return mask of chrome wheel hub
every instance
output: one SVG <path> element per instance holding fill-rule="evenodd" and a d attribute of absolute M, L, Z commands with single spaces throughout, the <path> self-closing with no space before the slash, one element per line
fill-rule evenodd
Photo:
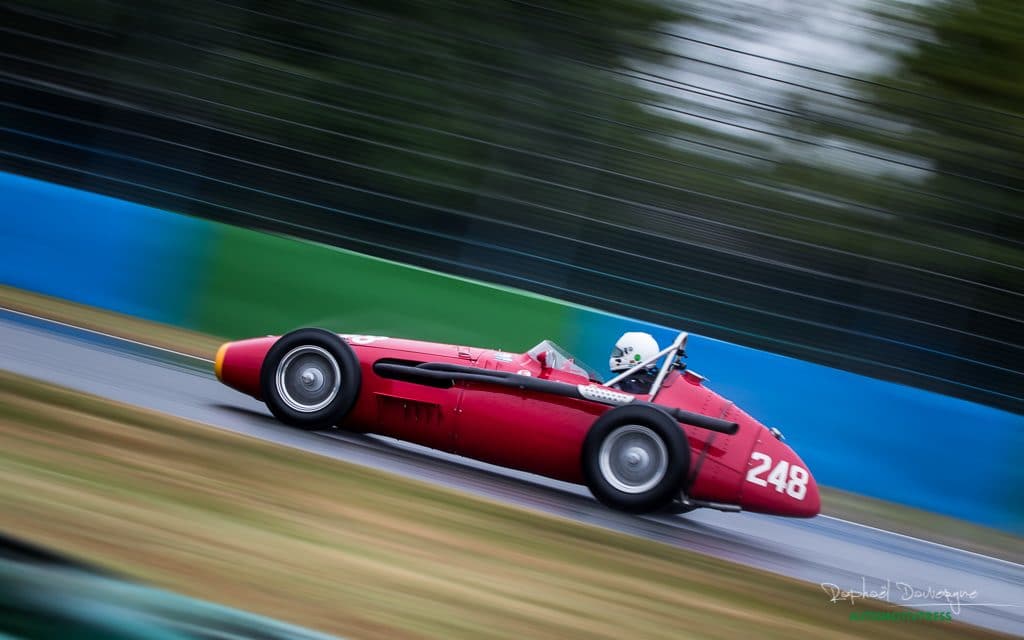
<path fill-rule="evenodd" d="M 304 388 L 309 391 L 314 392 L 322 388 L 324 383 L 324 373 L 319 369 L 311 367 L 302 371 L 300 377 L 300 381 Z"/>
<path fill-rule="evenodd" d="M 648 491 L 657 486 L 666 475 L 668 466 L 668 454 L 666 446 L 660 437 L 650 428 L 640 425 L 623 425 L 606 437 L 599 451 L 599 465 L 600 471 L 605 480 L 616 489 L 625 493 L 636 494 Z"/>
<path fill-rule="evenodd" d="M 625 454 L 624 459 L 627 466 L 631 469 L 639 469 L 644 467 L 649 463 L 650 457 L 646 450 L 639 447 L 631 447 Z"/>
<path fill-rule="evenodd" d="M 293 410 L 305 413 L 310 413 L 318 411 L 329 405 L 337 395 L 341 386 L 341 372 L 336 360 L 326 349 L 313 345 L 304 345 L 291 350 L 281 360 L 276 370 L 275 381 L 278 393 L 285 404 Z"/>

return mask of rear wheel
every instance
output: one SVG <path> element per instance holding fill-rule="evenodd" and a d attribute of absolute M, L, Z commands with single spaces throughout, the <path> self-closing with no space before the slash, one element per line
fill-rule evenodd
<path fill-rule="evenodd" d="M 264 360 L 261 371 L 261 390 L 266 404 L 275 417 L 290 426 L 309 430 L 324 429 L 338 424 L 350 411 L 358 395 L 361 379 L 358 360 L 349 345 L 338 335 L 321 329 L 308 328 L 294 331 L 283 336 L 272 346 Z"/>
<path fill-rule="evenodd" d="M 684 433 L 676 421 L 665 412 L 656 407 L 627 405 L 610 410 L 597 419 L 587 434 L 582 451 L 582 466 L 588 488 L 599 501 L 610 507 L 634 513 L 645 513 L 665 508 L 679 495 L 689 469 L 690 454 Z"/>

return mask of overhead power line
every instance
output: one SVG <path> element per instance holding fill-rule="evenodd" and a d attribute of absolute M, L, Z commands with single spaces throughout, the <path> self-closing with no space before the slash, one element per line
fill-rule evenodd
<path fill-rule="evenodd" d="M 846 277 L 815 269 L 811 269 L 750 254 L 740 253 L 721 247 L 705 245 L 700 246 L 741 258 L 840 281 L 852 283 L 867 288 L 910 296 L 960 308 L 1014 322 L 1024 324 L 1024 320 L 989 310 L 966 306 L 952 301 L 888 286 L 882 283 Z M 186 94 L 165 88 L 143 85 L 147 90 L 206 103 L 219 109 L 225 109 L 256 116 L 329 135 L 352 138 L 351 135 L 300 122 L 294 121 L 248 109 Z M 683 244 L 695 244 L 692 240 L 676 237 L 671 240 Z M 95 74 L 74 71 L 78 74 L 98 78 Z M 652 233 L 639 229 L 637 233 Z M 614 224 L 607 221 L 599 221 L 603 224 Z M 1 53 L 0 57 L 11 57 Z M 632 228 L 619 225 L 622 229 Z M 659 234 L 651 234 L 657 237 L 663 237 Z M 1 71 L 1 75 L 10 75 Z"/>
<path fill-rule="evenodd" d="M 858 258 L 868 261 L 941 277 L 973 286 L 1023 298 L 1023 293 L 945 273 L 880 257 L 861 254 L 848 250 L 825 246 L 731 223 L 593 191 L 552 183 L 550 184 L 614 202 L 669 215 L 701 220 L 705 223 L 723 228 L 737 230 L 795 245 L 811 250 Z M 163 63 L 113 53 L 82 45 L 71 45 L 49 38 L 32 34 L 32 36 L 59 46 L 67 46 L 136 63 L 201 77 L 223 83 L 355 115 L 361 117 L 404 126 L 522 153 L 535 154 L 504 145 L 434 127 L 405 122 L 400 120 L 287 93 Z M 682 187 L 674 187 L 644 179 L 645 182 L 735 205 L 791 217 L 797 217 L 805 221 L 846 228 L 846 225 L 813 219 L 772 208 L 705 193 Z M 608 173 L 621 174 L 590 165 L 575 163 L 583 168 Z M 551 182 L 536 177 L 519 175 L 520 178 L 536 182 Z M 892 237 L 894 241 L 917 244 L 913 241 Z M 409 151 L 395 145 L 385 145 L 395 150 Z M 870 235 L 885 235 L 877 232 L 861 231 Z M 333 133 L 352 138 L 351 134 Z M 984 258 L 962 255 L 985 261 Z M 0 31 L 12 31 L 1 26 Z"/>
<path fill-rule="evenodd" d="M 269 190 L 217 178 L 164 163 L 152 161 L 90 145 L 84 145 L 46 136 L 42 136 L 0 126 L 0 131 L 31 137 L 60 145 L 73 147 L 93 153 L 151 166 L 215 182 L 313 207 L 388 224 L 394 223 L 373 217 L 274 192 Z M 894 339 L 865 332 L 837 327 L 807 319 L 755 308 L 651 283 L 642 283 L 644 287 L 659 289 L 672 294 L 759 313 L 765 316 L 774 317 L 816 327 L 851 334 L 863 338 L 896 344 L 913 350 L 924 351 L 1017 376 L 1024 376 L 1024 372 Z M 466 211 L 422 202 L 331 180 L 307 175 L 261 163 L 243 160 L 193 146 L 194 151 L 255 166 L 260 168 L 331 185 L 405 203 L 434 209 L 461 216 L 480 219 L 488 222 L 550 236 L 560 241 L 581 242 L 566 236 L 538 230 L 504 220 L 496 220 Z M 631 278 L 604 271 L 588 269 L 546 256 L 502 248 L 532 259 L 556 263 L 563 267 L 590 271 L 600 277 L 637 284 Z M 622 253 L 635 260 L 658 261 L 651 257 L 607 247 L 602 248 Z M 397 224 L 408 230 L 431 235 L 445 235 L 428 228 Z M 485 249 L 499 250 L 498 245 L 484 244 Z M 767 336 L 754 334 L 763 339 Z M 568 211 L 557 211 L 564 214 Z"/>
<path fill-rule="evenodd" d="M 184 118 L 152 114 L 142 107 L 118 102 L 117 108 L 127 109 L 205 129 L 230 137 L 240 138 L 273 148 L 294 152 L 333 163 L 361 168 L 431 185 L 480 194 L 498 200 L 556 211 L 548 206 L 510 197 L 504 194 L 483 192 L 479 190 L 417 177 L 404 173 L 386 170 L 334 156 L 313 152 L 271 141 L 258 138 Z M 918 319 L 842 302 L 698 268 L 685 263 L 654 260 L 676 268 L 694 272 L 702 276 L 723 279 L 819 302 L 938 328 L 1011 348 L 1024 349 L 1024 345 L 1015 344 Z M 276 171 L 281 171 L 311 180 L 329 183 L 347 188 L 355 185 L 327 181 L 312 175 L 292 172 L 227 154 L 222 154 L 176 141 L 116 126 L 94 122 L 8 102 L 0 101 L 1 106 L 87 126 L 93 128 L 139 138 Z M 644 260 L 652 260 L 651 257 L 609 248 L 613 252 L 620 252 L 629 257 Z M 558 239 L 599 247 L 600 245 L 558 235 Z M 680 295 L 688 295 L 683 291 L 669 290 Z M 794 316 L 783 316 L 787 319 L 801 321 Z M 416 202 L 424 206 L 434 206 L 426 202 Z"/>
<path fill-rule="evenodd" d="M 557 77 L 554 82 L 582 91 L 670 113 L 787 141 L 850 154 L 922 171 L 944 174 L 964 180 L 1014 192 L 1024 193 L 1024 189 L 999 182 L 947 169 L 931 167 L 865 150 L 798 136 L 781 131 L 757 127 L 649 100 L 628 97 L 594 87 L 588 84 Z M 347 32 L 342 32 L 322 26 L 269 13 L 241 7 L 219 0 L 213 0 L 218 3 L 238 10 L 313 30 L 371 43 L 379 43 L 378 39 Z M 542 77 L 513 70 L 497 65 L 458 58 L 453 55 L 419 51 L 409 47 L 391 45 L 395 49 L 416 53 L 437 56 L 469 66 L 473 66 L 535 82 Z M 654 77 L 650 72 L 631 72 L 616 70 L 573 59 L 572 61 L 604 72 L 627 77 L 634 80 L 690 92 L 694 90 L 666 77 Z M 1015 136 L 1015 132 L 1003 131 L 1004 135 Z M 720 66 L 716 63 L 700 60 L 705 64 Z M 798 119 L 808 119 L 808 116 L 794 115 Z M 994 174 L 1004 178 L 1010 178 L 1002 174 Z M 559 102 L 566 102 L 557 98 L 552 98 Z"/>
<path fill-rule="evenodd" d="M 168 15 L 168 19 L 185 21 L 201 27 L 229 33 L 233 36 L 258 40 L 282 47 L 331 58 L 374 69 L 413 78 L 419 81 L 455 87 L 469 87 L 478 92 L 491 94 L 509 101 L 541 106 L 541 102 L 520 96 L 512 95 L 479 85 L 447 81 L 387 66 L 319 51 L 214 25 L 203 24 L 199 25 L 193 21 Z M 603 116 L 569 109 L 573 114 L 669 139 L 673 139 L 731 154 L 774 164 L 780 163 L 775 159 L 721 146 L 704 141 L 641 127 Z M 916 195 L 996 214 L 1020 217 L 974 201 L 966 201 L 947 195 L 903 185 L 897 187 L 885 184 L 880 186 L 887 190 L 895 189 Z M 152 37 L 166 41 L 171 44 L 200 50 L 211 55 L 232 57 L 224 51 L 215 51 L 152 33 Z M 334 80 L 312 76 L 303 76 L 321 82 L 342 86 L 346 84 Z M 296 70 L 272 68 L 272 70 L 293 75 L 303 75 Z M 259 64 L 251 60 L 244 60 L 234 57 L 236 61 L 248 64 Z M 951 225 L 961 231 L 972 230 L 958 225 Z M 864 207 L 863 204 L 846 202 L 849 206 Z M 941 221 L 933 221 L 941 226 L 949 224 Z M 983 231 L 973 230 L 984 235 Z M 901 212 L 901 216 L 908 214 Z"/>
<path fill-rule="evenodd" d="M 856 130 L 869 131 L 850 120 L 844 120 L 818 113 L 811 115 L 782 106 L 747 97 L 703 87 L 650 71 L 639 70 L 624 60 L 623 70 L 596 64 L 561 53 L 543 53 L 526 48 L 505 45 L 456 32 L 451 30 L 427 26 L 394 16 L 377 13 L 366 9 L 307 0 L 302 3 L 314 5 L 326 11 L 343 12 L 367 17 L 392 25 L 402 25 L 401 31 L 393 30 L 389 33 L 425 33 L 434 34 L 441 40 L 466 42 L 537 59 L 539 69 L 550 59 L 562 60 L 614 75 L 702 96 L 711 99 L 800 120 L 848 127 Z M 217 0 L 219 4 L 272 18 L 286 21 L 309 28 L 348 37 L 352 34 L 336 30 L 263 12 L 258 12 Z M 991 162 L 989 157 L 923 140 L 915 142 L 923 147 L 952 152 L 984 162 Z M 874 135 L 904 142 L 894 135 L 872 129 Z M 460 64 L 481 65 L 475 61 L 460 59 Z M 166 16 L 170 19 L 194 21 L 174 16 Z M 1024 168 L 1024 164 L 1011 163 L 1011 166 Z M 506 68 L 496 67 L 500 72 Z"/>
<path fill-rule="evenodd" d="M 851 75 L 831 71 L 808 65 L 785 60 L 688 36 L 662 29 L 649 29 L 647 32 L 701 45 L 816 73 L 910 95 L 961 108 L 969 109 L 1009 118 L 1024 120 L 1022 115 L 946 98 Z M 538 4 L 524 0 L 507 0 L 513 3 L 550 13 L 558 14 L 584 22 L 596 22 L 593 18 L 554 7 Z M 795 86 L 832 95 L 839 98 L 860 101 L 858 97 L 845 94 L 833 93 L 820 89 L 796 84 Z M 786 83 L 783 80 L 750 72 L 746 70 L 723 67 L 730 70 L 749 75 L 753 75 L 764 79 Z M 945 119 L 950 119 L 944 115 L 925 111 L 916 111 L 922 114 Z M 700 62 L 708 62 L 699 59 L 691 58 L 670 52 L 662 52 L 669 56 L 677 55 L 682 58 Z M 989 127 L 970 122 L 953 119 L 951 120 L 984 128 Z M 563 29 L 563 30 L 580 36 L 580 32 Z"/>

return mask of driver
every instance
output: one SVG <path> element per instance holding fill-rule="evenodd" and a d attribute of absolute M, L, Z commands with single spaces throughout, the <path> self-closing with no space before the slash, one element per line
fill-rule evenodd
<path fill-rule="evenodd" d="M 642 332 L 626 332 L 616 342 L 609 358 L 609 367 L 612 372 L 623 372 L 656 355 L 660 350 L 658 343 L 650 334 Z M 652 363 L 616 384 L 615 388 L 628 393 L 637 394 L 647 394 L 652 386 L 657 374 L 656 363 Z"/>

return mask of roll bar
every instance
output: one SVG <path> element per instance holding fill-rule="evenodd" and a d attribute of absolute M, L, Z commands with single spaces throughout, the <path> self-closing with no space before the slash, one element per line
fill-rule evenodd
<path fill-rule="evenodd" d="M 679 365 L 679 359 L 682 353 L 685 353 L 685 347 L 688 336 L 688 332 L 680 332 L 672 344 L 654 355 L 644 360 L 611 379 L 603 383 L 606 387 L 611 387 L 639 371 L 649 366 L 664 356 L 665 360 L 661 367 L 649 392 L 649 401 L 653 402 L 665 379 L 672 368 Z"/>

